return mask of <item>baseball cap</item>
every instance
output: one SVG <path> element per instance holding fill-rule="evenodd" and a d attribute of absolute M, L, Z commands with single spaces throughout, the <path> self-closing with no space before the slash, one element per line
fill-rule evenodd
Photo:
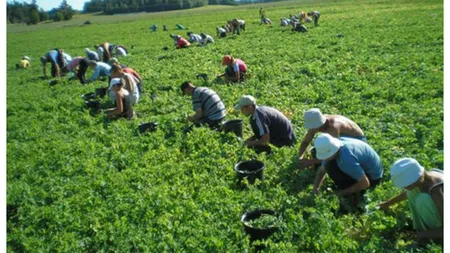
<path fill-rule="evenodd" d="M 253 96 L 249 95 L 246 95 L 242 96 L 238 103 L 234 108 L 234 110 L 240 110 L 243 106 L 252 105 L 256 105 L 256 100 Z"/>
<path fill-rule="evenodd" d="M 110 87 L 112 87 L 116 85 L 120 85 L 121 81 L 121 79 L 119 78 L 115 78 L 111 79 L 110 83 Z"/>
<path fill-rule="evenodd" d="M 25 59 L 29 61 L 31 59 L 27 56 L 23 56 L 23 59 Z"/>
<path fill-rule="evenodd" d="M 314 146 L 316 149 L 316 157 L 320 160 L 325 160 L 329 158 L 337 152 L 343 145 L 343 143 L 338 139 L 333 137 L 329 134 L 325 133 L 323 133 L 318 136 L 314 142 Z"/>
<path fill-rule="evenodd" d="M 313 129 L 321 127 L 326 121 L 326 119 L 325 117 L 318 108 L 313 108 L 305 112 L 304 117 L 304 124 L 305 128 L 309 129 Z"/>
<path fill-rule="evenodd" d="M 232 57 L 230 55 L 226 55 L 223 57 L 222 64 L 223 65 L 227 65 L 231 63 L 232 61 Z"/>
<path fill-rule="evenodd" d="M 403 158 L 398 160 L 391 166 L 390 173 L 393 182 L 396 187 L 403 188 L 408 186 L 416 182 L 424 173 L 424 169 L 415 159 L 411 158 Z"/>

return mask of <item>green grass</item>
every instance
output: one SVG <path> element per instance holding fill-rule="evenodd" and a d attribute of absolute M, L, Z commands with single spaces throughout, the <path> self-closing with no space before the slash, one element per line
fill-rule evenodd
<path fill-rule="evenodd" d="M 227 119 L 244 118 L 238 114 L 233 114 L 231 108 L 243 94 L 253 94 L 259 104 L 273 106 L 291 117 L 298 140 L 304 135 L 302 115 L 309 108 L 318 107 L 325 113 L 346 115 L 358 123 L 368 136 L 369 142 L 381 156 L 387 180 L 369 195 L 374 205 L 399 192 L 388 179 L 389 165 L 401 157 L 414 157 L 427 168 L 443 168 L 443 2 L 434 0 L 348 1 L 289 2 L 233 7 L 209 7 L 169 13 L 141 14 L 116 17 L 78 16 L 73 21 L 32 26 L 8 26 L 7 43 L 7 234 L 8 252 L 252 252 L 240 221 L 240 215 L 257 207 L 274 209 L 281 215 L 285 228 L 268 242 L 267 252 L 441 252 L 439 245 L 417 246 L 411 233 L 402 229 L 410 220 L 406 205 L 398 205 L 389 215 L 377 211 L 371 215 L 335 217 L 332 210 L 338 207 L 337 199 L 325 190 L 332 182 L 326 180 L 321 198 L 310 197 L 314 171 L 294 171 L 294 158 L 299 147 L 276 149 L 273 155 L 257 155 L 266 166 L 264 183 L 240 189 L 233 167 L 240 158 L 247 159 L 257 156 L 249 149 L 240 150 L 239 143 L 233 136 L 198 128 L 186 136 L 182 135 L 184 113 L 191 113 L 191 100 L 180 95 L 179 85 L 185 80 L 193 80 L 196 85 L 211 87 L 220 95 L 229 111 Z M 47 80 L 43 80 L 38 58 L 52 48 L 60 47 L 73 56 L 84 55 L 84 48 L 105 41 L 133 46 L 130 56 L 121 60 L 143 75 L 145 95 L 135 109 L 141 115 L 135 120 L 106 121 L 102 114 L 91 116 L 80 96 L 106 84 L 99 81 L 84 87 L 73 81 L 50 87 Z M 215 34 L 215 27 L 234 17 L 247 20 L 247 30 L 239 36 L 228 37 L 206 47 L 163 51 L 163 47 L 173 45 L 168 35 L 175 32 L 175 24 L 181 23 L 194 32 Z M 223 71 L 220 58 L 227 53 L 245 60 L 253 77 L 242 84 L 230 85 L 195 80 L 195 73 L 206 73 L 211 77 Z M 279 18 L 316 9 L 322 13 L 319 27 L 310 26 L 307 34 L 293 34 L 278 27 Z M 137 125 L 150 121 L 160 122 L 158 131 L 142 136 L 138 134 Z M 16 71 L 14 66 L 23 54 L 32 57 L 32 69 Z M 258 10 L 262 5 L 273 22 L 273 27 L 259 26 Z M 155 33 L 149 32 L 149 26 L 156 22 L 161 29 Z M 245 138 L 251 135 L 250 124 L 245 120 Z M 79 26 L 87 19 L 93 21 L 93 25 Z M 161 32 L 162 24 L 168 25 L 170 32 Z"/>

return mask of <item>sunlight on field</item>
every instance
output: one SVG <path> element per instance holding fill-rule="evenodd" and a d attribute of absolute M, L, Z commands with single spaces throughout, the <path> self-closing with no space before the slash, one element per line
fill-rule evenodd
<path fill-rule="evenodd" d="M 144 13 L 112 16 L 80 15 L 67 22 L 51 22 L 34 26 L 12 25 L 7 26 L 7 241 L 8 252 L 254 252 L 239 217 L 247 211 L 259 208 L 274 209 L 281 218 L 281 229 L 266 242 L 266 252 L 442 252 L 442 246 L 435 244 L 421 246 L 416 242 L 406 202 L 385 213 L 374 209 L 378 203 L 400 192 L 389 179 L 389 166 L 400 157 L 414 157 L 427 169 L 444 167 L 443 138 L 443 1 L 435 0 L 329 0 L 317 1 L 310 0 L 238 6 L 213 6 L 163 13 Z M 371 211 L 362 215 L 336 215 L 339 204 L 330 179 L 326 178 L 319 197 L 311 195 L 315 170 L 296 170 L 298 149 L 306 130 L 303 125 L 303 112 L 315 106 L 327 114 L 341 114 L 354 120 L 364 131 L 370 144 L 381 157 L 384 170 L 384 182 L 369 194 Z M 134 107 L 139 116 L 133 120 L 106 120 L 103 113 L 87 109 L 81 96 L 107 84 L 105 79 L 83 86 L 76 80 L 63 79 L 52 87 L 43 76 L 39 58 L 53 48 L 61 48 L 73 57 L 85 55 L 85 50 L 105 41 L 125 45 L 130 53 L 119 60 L 139 72 L 144 79 L 142 100 Z M 275 107 L 291 120 L 298 141 L 294 148 L 275 148 L 271 155 L 259 154 L 242 146 L 237 136 L 195 127 L 189 134 L 184 131 L 189 125 L 185 116 L 192 113 L 192 99 L 181 95 L 180 84 L 190 79 L 198 86 L 210 87 L 220 95 L 228 112 L 226 119 L 244 119 L 244 139 L 253 134 L 247 118 L 232 109 L 242 95 L 251 93 L 257 100 L 257 104 Z M 221 61 L 224 54 L 230 54 L 246 62 L 252 77 L 240 84 L 227 84 L 215 81 L 215 76 L 225 71 Z M 234 167 L 237 162 L 256 158 L 265 163 L 264 180 L 253 185 L 239 184 Z M 320 10 L 319 27 L 307 22 L 308 33 L 302 34 L 280 27 L 280 19 L 299 12 Z M 209 33 L 217 41 L 204 47 L 193 46 L 182 50 L 174 49 L 171 32 L 185 36 L 188 31 Z M 215 29 L 234 17 L 246 20 L 246 30 L 239 34 L 217 39 Z M 156 132 L 140 134 L 137 127 L 143 122 L 159 122 Z M 273 26 L 259 25 L 258 9 L 263 6 Z M 31 58 L 30 69 L 16 70 L 15 66 L 24 54 Z M 101 100 L 102 110 L 113 106 L 107 97 Z M 206 73 L 209 80 L 196 79 L 196 73 Z M 176 24 L 183 24 L 187 30 L 176 30 Z M 159 26 L 155 33 L 149 29 L 154 23 Z M 162 24 L 168 25 L 169 31 L 162 31 Z M 93 72 L 90 68 L 85 76 L 90 77 Z M 82 25 L 88 19 L 92 24 Z"/>

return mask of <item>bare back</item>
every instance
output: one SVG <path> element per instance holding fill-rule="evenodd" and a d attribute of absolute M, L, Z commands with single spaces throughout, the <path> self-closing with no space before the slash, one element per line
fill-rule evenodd
<path fill-rule="evenodd" d="M 329 126 L 328 127 L 324 132 L 336 137 L 339 136 L 360 137 L 364 136 L 364 133 L 358 125 L 354 122 L 346 117 L 345 117 L 341 115 L 324 115 L 329 122 Z"/>

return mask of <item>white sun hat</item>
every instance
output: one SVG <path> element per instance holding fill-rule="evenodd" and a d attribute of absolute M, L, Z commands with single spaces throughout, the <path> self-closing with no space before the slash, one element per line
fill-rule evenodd
<path fill-rule="evenodd" d="M 252 105 L 256 105 L 256 100 L 253 96 L 249 95 L 243 95 L 240 100 L 236 106 L 235 105 L 234 110 L 240 110 L 243 106 Z"/>
<path fill-rule="evenodd" d="M 329 158 L 335 154 L 343 145 L 343 143 L 338 139 L 333 137 L 329 134 L 325 133 L 322 133 L 316 138 L 314 142 L 314 146 L 316 149 L 316 157 L 320 160 L 325 160 Z"/>
<path fill-rule="evenodd" d="M 398 160 L 391 166 L 390 173 L 393 182 L 396 187 L 403 188 L 408 186 L 416 182 L 424 173 L 424 169 L 415 159 L 411 158 L 403 158 Z"/>
<path fill-rule="evenodd" d="M 318 128 L 323 125 L 326 121 L 326 119 L 325 117 L 318 108 L 313 108 L 305 112 L 304 117 L 304 124 L 305 128 L 310 129 L 314 129 Z"/>

